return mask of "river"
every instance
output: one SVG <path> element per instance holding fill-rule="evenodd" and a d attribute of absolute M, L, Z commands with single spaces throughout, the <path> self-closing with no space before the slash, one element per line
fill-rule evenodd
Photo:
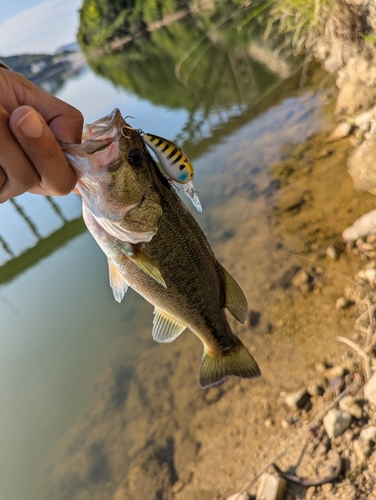
<path fill-rule="evenodd" d="M 120 305 L 114 301 L 109 285 L 106 259 L 81 221 L 81 202 L 77 195 L 47 199 L 26 194 L 0 206 L 1 231 L 0 260 L 0 313 L 1 317 L 0 354 L 0 500 L 51 500 L 98 499 L 145 498 L 143 488 L 160 489 L 156 472 L 148 484 L 138 467 L 152 443 L 166 454 L 159 460 L 162 478 L 169 477 L 183 499 L 185 485 L 191 482 L 198 451 L 190 451 L 187 442 L 201 442 L 200 456 L 214 456 L 191 420 L 215 403 L 199 388 L 197 379 L 202 347 L 191 333 L 186 333 L 172 345 L 155 345 L 151 339 L 152 307 L 130 290 Z M 299 144 L 329 124 L 322 97 L 326 89 L 309 76 L 303 83 L 299 60 L 285 57 L 251 31 L 237 31 L 237 18 L 219 28 L 197 45 L 196 41 L 208 28 L 208 15 L 198 14 L 131 43 L 119 53 L 82 68 L 57 91 L 55 95 L 80 109 L 88 123 L 118 108 L 124 116 L 132 115 L 132 126 L 176 141 L 195 163 L 195 185 L 199 190 L 204 213 L 195 215 L 208 236 L 218 258 L 242 285 L 253 309 L 260 312 L 265 333 L 254 339 L 249 327 L 235 327 L 257 360 L 261 360 L 264 381 L 230 381 L 227 387 L 240 394 L 246 390 L 260 397 L 269 379 L 277 379 L 281 365 L 274 364 L 268 331 L 272 305 L 276 300 L 268 286 L 285 267 L 286 255 L 274 251 L 280 239 L 271 218 L 278 186 L 269 166 L 285 158 L 286 145 Z M 198 499 L 219 487 L 209 459 L 206 486 L 194 481 Z M 310 343 L 299 339 L 301 371 L 315 361 Z M 224 457 L 223 484 L 242 479 Z M 283 335 L 274 342 L 282 359 L 291 356 L 291 333 L 283 348 Z M 166 472 L 172 452 L 168 446 L 172 435 L 176 454 L 173 467 Z M 193 466 L 183 466 L 179 453 L 191 458 Z M 214 429 L 216 411 L 213 407 L 209 415 Z M 225 438 L 215 453 L 225 453 Z M 300 249 L 296 241 L 287 249 Z M 151 470 L 157 463 L 150 458 Z"/>

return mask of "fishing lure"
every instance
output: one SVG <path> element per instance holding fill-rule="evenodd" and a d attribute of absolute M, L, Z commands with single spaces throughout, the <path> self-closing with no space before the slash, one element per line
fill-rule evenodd
<path fill-rule="evenodd" d="M 197 211 L 201 213 L 202 211 L 202 207 L 198 197 L 198 193 L 194 187 L 192 180 L 194 176 L 194 170 L 192 164 L 186 154 L 181 149 L 181 148 L 171 141 L 149 133 L 145 133 L 142 138 L 146 144 L 156 155 L 160 163 L 160 170 L 164 176 L 175 182 L 183 185 L 183 189 L 185 193 L 191 200 Z"/>

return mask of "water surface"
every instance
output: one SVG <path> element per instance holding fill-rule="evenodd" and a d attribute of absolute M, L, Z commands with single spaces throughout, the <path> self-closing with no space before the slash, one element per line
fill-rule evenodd
<path fill-rule="evenodd" d="M 2 318 L 0 336 L 0 498 L 8 500 L 33 499 L 111 499 L 154 429 L 150 423 L 165 425 L 166 413 L 184 407 L 183 399 L 204 401 L 196 379 L 202 350 L 200 344 L 189 332 L 176 342 L 177 347 L 155 345 L 151 339 L 152 307 L 130 290 L 120 306 L 113 298 L 108 283 L 106 259 L 80 220 L 80 199 L 74 195 L 59 199 L 47 199 L 26 194 L 0 206 L 0 313 Z M 264 52 L 256 32 L 236 30 L 236 20 L 215 30 L 196 47 L 196 41 L 219 21 L 216 17 L 202 13 L 153 33 L 114 55 L 92 63 L 66 82 L 56 95 L 82 110 L 87 123 L 107 114 L 117 106 L 124 116 L 134 116 L 133 126 L 177 141 L 194 162 L 197 186 L 204 211 L 196 220 L 204 227 L 218 257 L 241 284 L 250 300 L 255 302 L 273 264 L 269 252 L 263 248 L 250 258 L 246 237 L 256 237 L 261 243 L 273 245 L 274 235 L 270 222 L 271 202 L 276 187 L 268 169 L 271 163 L 282 158 L 281 148 L 287 143 L 300 143 L 326 123 L 321 110 L 320 93 L 309 87 L 299 89 L 299 62 L 273 56 L 273 46 L 264 43 Z M 173 380 L 185 345 L 189 351 L 188 389 L 169 384 L 165 371 L 168 366 Z M 235 235 L 239 236 L 236 254 L 229 255 L 225 242 Z M 142 390 L 136 403 L 133 392 L 144 384 L 151 384 Z M 241 262 L 246 270 L 252 260 L 252 276 L 242 272 Z M 157 379 L 159 385 L 154 400 L 151 396 Z"/>

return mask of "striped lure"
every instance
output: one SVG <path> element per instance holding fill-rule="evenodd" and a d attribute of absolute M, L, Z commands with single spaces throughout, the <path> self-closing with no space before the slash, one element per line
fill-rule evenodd
<path fill-rule="evenodd" d="M 202 207 L 198 197 L 198 193 L 195 189 L 192 180 L 194 176 L 194 169 L 187 155 L 175 143 L 163 138 L 149 133 L 145 133 L 142 138 L 146 144 L 155 154 L 160 162 L 162 174 L 166 177 L 173 181 L 183 185 L 183 189 L 185 193 L 191 200 L 198 212 L 202 212 Z"/>

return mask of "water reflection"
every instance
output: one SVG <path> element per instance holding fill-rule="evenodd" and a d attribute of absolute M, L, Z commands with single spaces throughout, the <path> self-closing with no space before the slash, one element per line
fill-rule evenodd
<path fill-rule="evenodd" d="M 236 117 L 241 116 L 270 90 L 276 82 L 289 76 L 299 62 L 289 63 L 282 53 L 274 50 L 277 43 L 265 40 L 260 41 L 260 35 L 253 25 L 251 32 L 244 28 L 239 32 L 238 28 L 246 13 L 241 12 L 232 16 L 218 12 L 203 11 L 155 31 L 125 46 L 123 50 L 114 54 L 107 54 L 88 61 L 96 73 L 109 79 L 115 84 L 156 105 L 160 105 L 171 110 L 185 109 L 188 113 L 186 121 L 180 133 L 174 137 L 183 147 L 198 143 L 204 139 L 212 136 L 214 132 Z"/>

